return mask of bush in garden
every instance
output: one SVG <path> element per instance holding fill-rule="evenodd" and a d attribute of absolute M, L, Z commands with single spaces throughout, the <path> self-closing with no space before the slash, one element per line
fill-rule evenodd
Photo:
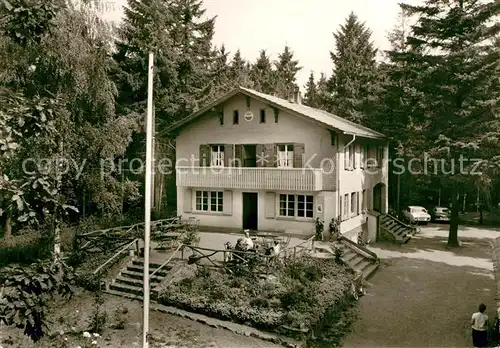
<path fill-rule="evenodd" d="M 197 271 L 195 277 L 185 278 L 167 286 L 158 299 L 163 303 L 225 320 L 229 320 L 253 326 L 264 330 L 280 331 L 281 324 L 296 328 L 313 327 L 322 321 L 328 308 L 335 308 L 337 302 L 341 300 L 349 288 L 351 275 L 345 267 L 337 264 L 330 260 L 322 260 L 305 257 L 293 264 L 280 265 L 279 270 L 273 278 L 264 280 L 257 279 L 254 275 L 245 276 L 241 274 L 228 274 L 201 267 Z"/>
<path fill-rule="evenodd" d="M 93 310 L 88 322 L 89 328 L 90 333 L 101 333 L 105 326 L 108 316 L 106 311 L 102 309 L 102 306 L 105 302 L 100 293 L 96 293 L 94 301 Z"/>
<path fill-rule="evenodd" d="M 24 330 L 24 334 L 31 338 L 35 342 L 39 341 L 45 334 L 44 329 L 46 327 L 45 316 L 45 308 L 49 299 L 53 298 L 56 294 L 66 297 L 71 297 L 73 293 L 70 285 L 73 281 L 72 269 L 59 260 L 54 261 L 47 261 L 39 262 L 28 267 L 20 268 L 21 267 L 3 269 L 0 275 L 0 284 L 3 284 L 0 293 L 0 321 L 8 325 L 12 325 Z"/>

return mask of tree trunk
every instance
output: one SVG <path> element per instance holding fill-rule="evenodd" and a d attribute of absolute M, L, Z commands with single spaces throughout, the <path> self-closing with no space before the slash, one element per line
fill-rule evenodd
<path fill-rule="evenodd" d="M 453 247 L 459 247 L 458 235 L 459 215 L 460 206 L 459 208 L 458 190 L 456 186 L 452 191 L 452 202 L 451 213 L 450 226 L 448 240 L 448 246 Z"/>
<path fill-rule="evenodd" d="M 12 212 L 9 210 L 8 210 L 6 218 L 5 226 L 4 237 L 5 240 L 8 244 L 11 240 L 12 236 Z"/>
<path fill-rule="evenodd" d="M 479 223 L 481 225 L 483 225 L 483 207 L 481 203 L 479 205 L 479 214 L 480 212 Z"/>

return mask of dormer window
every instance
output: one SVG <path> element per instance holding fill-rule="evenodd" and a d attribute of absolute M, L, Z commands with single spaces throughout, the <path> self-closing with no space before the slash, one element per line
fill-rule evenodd
<path fill-rule="evenodd" d="M 235 125 L 239 124 L 239 112 L 238 110 L 234 110 L 233 115 L 233 124 Z"/>

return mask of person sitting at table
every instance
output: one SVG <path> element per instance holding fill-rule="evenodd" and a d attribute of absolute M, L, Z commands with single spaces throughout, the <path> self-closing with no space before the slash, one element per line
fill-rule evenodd
<path fill-rule="evenodd" d="M 249 231 L 247 230 L 243 231 L 245 232 L 244 244 L 246 245 L 246 250 L 250 250 L 254 249 L 254 243 L 252 239 L 250 237 Z"/>

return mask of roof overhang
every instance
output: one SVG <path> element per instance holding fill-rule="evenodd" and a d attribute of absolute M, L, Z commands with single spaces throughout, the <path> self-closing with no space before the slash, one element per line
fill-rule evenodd
<path fill-rule="evenodd" d="M 341 129 L 312 118 L 301 113 L 291 109 L 255 94 L 248 90 L 238 87 L 190 115 L 166 128 L 163 132 L 168 133 L 174 131 L 178 131 L 184 126 L 195 120 L 199 117 L 213 109 L 215 107 L 240 93 L 246 96 L 248 96 L 279 110 L 284 111 L 290 114 L 308 121 L 313 122 L 331 130 L 347 135 L 354 135 L 357 137 L 372 139 L 387 140 L 386 136 L 380 133 L 373 131 L 373 136 L 365 133 L 345 132 Z"/>

